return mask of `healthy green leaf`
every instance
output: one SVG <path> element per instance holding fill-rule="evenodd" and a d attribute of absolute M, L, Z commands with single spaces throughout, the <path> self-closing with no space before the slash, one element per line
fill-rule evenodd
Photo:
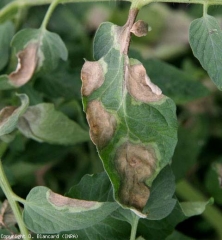
<path fill-rule="evenodd" d="M 150 193 L 149 188 L 160 170 L 170 162 L 177 140 L 177 129 L 176 110 L 174 102 L 167 97 L 161 94 L 161 90 L 155 85 L 150 80 L 143 65 L 138 61 L 134 59 L 129 59 L 126 53 L 135 10 L 131 10 L 127 23 L 122 28 L 111 23 L 103 23 L 98 30 L 95 37 L 94 46 L 94 55 L 97 62 L 86 62 L 83 67 L 82 72 L 82 78 L 83 84 L 82 88 L 83 102 L 90 128 L 90 133 L 92 140 L 96 145 L 101 158 L 114 187 L 115 197 L 118 202 L 125 206 L 141 211 L 146 204 Z"/>
<path fill-rule="evenodd" d="M 3 75 L 1 76 L 0 77 L 0 90 L 9 90 L 14 88 L 16 87 L 12 85 L 9 80 L 7 75 Z"/>
<path fill-rule="evenodd" d="M 81 82 L 79 78 L 80 73 L 75 71 L 70 73 L 67 68 L 62 65 L 60 65 L 56 70 L 53 75 L 51 73 L 47 74 L 45 74 L 35 82 L 35 88 L 39 91 L 44 93 L 47 97 L 56 98 L 61 97 L 66 99 L 69 100 L 74 98 L 80 100 L 81 98 L 80 90 L 81 88 Z"/>
<path fill-rule="evenodd" d="M 201 116 L 194 115 L 189 117 L 189 124 L 181 125 L 178 130 L 178 143 L 175 150 L 172 160 L 172 164 L 171 166 L 174 174 L 177 181 L 185 177 L 189 170 L 194 166 L 198 159 L 198 157 L 201 151 L 207 140 L 207 138 L 209 134 L 209 124 L 208 119 L 209 118 L 205 119 L 202 114 Z M 186 161 L 183 160 L 186 159 Z"/>
<path fill-rule="evenodd" d="M 59 35 L 56 34 L 48 31 L 44 29 L 24 29 L 17 33 L 14 37 L 12 41 L 12 45 L 15 49 L 17 53 L 25 48 L 31 43 L 36 43 L 37 45 L 37 50 L 36 55 L 37 53 L 38 64 L 37 68 L 42 70 L 46 72 L 54 70 L 57 66 L 60 58 L 65 61 L 66 59 L 67 61 L 68 53 L 66 47 Z"/>
<path fill-rule="evenodd" d="M 104 171 L 103 173 L 91 175 L 85 175 L 77 185 L 73 186 L 70 190 L 66 195 L 66 196 L 78 199 L 82 199 L 87 200 L 104 202 L 107 201 L 114 201 L 113 197 L 113 193 L 111 183 L 106 173 Z"/>
<path fill-rule="evenodd" d="M 19 119 L 24 113 L 28 107 L 29 103 L 29 100 L 27 95 L 23 94 L 17 94 L 21 101 L 21 106 L 16 108 L 17 107 L 10 106 L 3 108 L 0 112 L 0 136 L 7 135 L 5 134 L 10 134 L 17 126 Z"/>
<path fill-rule="evenodd" d="M 9 21 L 6 22 L 0 25 L 0 57 L 1 55 L 0 62 L 0 70 L 2 70 L 6 65 L 8 61 L 9 57 L 9 53 L 10 43 L 12 38 L 14 34 L 14 25 Z"/>
<path fill-rule="evenodd" d="M 195 20 L 191 23 L 190 30 L 190 35 L 189 39 L 191 47 L 195 56 L 200 62 L 202 66 L 208 73 L 210 77 L 220 90 L 222 90 L 222 57 L 221 53 L 222 45 L 222 32 L 220 27 L 216 19 L 210 15 L 206 14 L 201 18 Z"/>
<path fill-rule="evenodd" d="M 200 98 L 208 96 L 210 94 L 209 90 L 191 76 L 188 74 L 168 64 L 158 60 L 147 60 L 143 63 L 148 72 L 149 76 L 156 85 L 160 87 L 164 94 L 168 96 L 174 100 L 176 104 L 183 104 Z M 161 69 L 161 71 L 158 70 Z"/>
<path fill-rule="evenodd" d="M 103 203 L 99 202 L 73 199 L 62 196 L 53 192 L 49 189 L 45 187 L 36 187 L 31 190 L 26 199 L 24 207 L 23 218 L 26 225 L 31 231 L 38 233 L 57 233 L 63 231 L 78 230 L 87 228 L 92 226 L 100 222 L 108 216 L 119 207 L 116 203 L 108 202 Z"/>
<path fill-rule="evenodd" d="M 171 235 L 166 238 L 166 240 L 179 240 L 177 239 L 182 240 L 194 240 L 194 239 L 187 236 L 186 236 L 180 232 L 176 231 L 174 231 Z"/>
<path fill-rule="evenodd" d="M 210 204 L 210 205 L 213 204 L 214 201 L 212 197 L 211 199 L 208 200 L 210 201 L 204 202 L 184 202 L 180 203 L 180 206 L 183 212 L 186 217 L 190 217 L 201 214 L 205 211 L 206 206 Z"/>
<path fill-rule="evenodd" d="M 164 218 L 170 214 L 174 208 L 177 201 L 176 199 L 172 198 L 174 194 L 175 190 L 175 178 L 171 169 L 170 166 L 166 166 L 159 174 L 154 181 L 152 185 L 151 190 L 150 197 L 146 205 L 143 210 L 143 213 L 147 213 L 147 219 L 154 220 L 159 220 Z"/>
<path fill-rule="evenodd" d="M 86 141 L 89 139 L 88 133 L 79 126 L 78 124 L 71 120 L 65 115 L 61 112 L 55 110 L 54 105 L 49 103 L 43 103 L 33 106 L 29 107 L 26 112 L 19 120 L 18 124 L 18 128 L 22 134 L 29 138 L 33 139 L 40 142 L 46 142 L 50 143 L 66 145 L 70 145 Z"/>

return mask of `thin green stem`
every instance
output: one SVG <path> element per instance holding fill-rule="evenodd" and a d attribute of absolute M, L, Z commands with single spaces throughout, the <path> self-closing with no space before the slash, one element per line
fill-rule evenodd
<path fill-rule="evenodd" d="M 137 228 L 139 220 L 139 215 L 138 217 L 135 213 L 134 215 L 134 219 L 131 230 L 130 240 L 135 240 L 136 238 Z"/>
<path fill-rule="evenodd" d="M 42 5 L 49 4 L 53 2 L 53 0 L 31 0 L 33 1 L 27 0 L 17 0 L 19 1 L 14 1 L 8 4 L 3 8 L 1 9 L 0 14 L 0 20 L 1 22 L 8 18 L 7 17 L 7 16 L 11 16 L 9 18 L 11 18 L 13 14 L 17 12 L 19 8 L 24 7 Z M 120 1 L 125 1 L 132 2 L 132 8 L 140 8 L 143 6 L 153 2 L 178 3 L 199 4 L 203 4 L 207 3 L 209 7 L 209 5 L 222 5 L 222 1 L 220 0 L 122 0 Z M 112 0 L 61 0 L 60 3 L 64 3 L 91 2 L 109 2 Z"/>
<path fill-rule="evenodd" d="M 0 140 L 0 158 L 1 158 L 7 149 L 8 147 L 8 143 L 6 143 Z"/>
<path fill-rule="evenodd" d="M 206 197 L 198 190 L 193 187 L 188 181 L 184 180 L 177 184 L 177 188 L 176 192 L 178 196 L 187 201 L 207 201 Z M 219 209 L 213 205 L 208 205 L 206 208 L 206 209 L 202 215 L 214 228 L 216 231 L 218 235 L 219 239 L 222 239 L 222 230 L 221 226 L 222 220 L 222 215 Z"/>
<path fill-rule="evenodd" d="M 47 12 L 42 23 L 41 28 L 42 29 L 44 29 L 45 30 L 48 23 L 50 19 L 52 14 L 56 7 L 59 3 L 61 0 L 55 0 L 51 3 L 50 7 L 49 7 Z"/>
<path fill-rule="evenodd" d="M 208 6 L 211 5 L 222 5 L 222 1 L 220 0 L 132 0 L 132 3 L 131 8 L 135 8 L 139 9 L 146 5 L 151 3 L 153 2 L 170 3 L 180 3 L 197 4 L 207 4 Z"/>
<path fill-rule="evenodd" d="M 21 202 L 21 198 L 15 195 L 11 188 L 9 183 L 7 179 L 3 169 L 2 163 L 0 160 L 0 186 L 2 189 L 7 199 L 14 214 L 15 218 L 17 222 L 21 233 L 24 237 L 24 238 L 22 239 L 27 240 L 29 239 L 28 235 L 29 235 L 27 228 L 26 228 L 22 218 L 22 214 L 21 213 L 20 208 L 16 200 L 20 199 Z M 26 200 L 22 200 L 24 204 L 24 202 Z"/>
<path fill-rule="evenodd" d="M 203 6 L 203 16 L 206 16 L 207 15 L 208 7 L 209 6 L 206 2 Z"/>

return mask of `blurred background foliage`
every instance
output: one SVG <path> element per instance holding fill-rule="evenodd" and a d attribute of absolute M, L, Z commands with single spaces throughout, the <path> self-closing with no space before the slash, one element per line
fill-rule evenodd
<path fill-rule="evenodd" d="M 178 136 L 179 140 L 172 162 L 172 167 L 178 183 L 177 197 L 181 200 L 201 200 L 208 199 L 212 196 L 215 201 L 214 210 L 220 215 L 222 210 L 222 191 L 221 187 L 222 169 L 222 95 L 216 88 L 193 55 L 188 42 L 188 34 L 189 26 L 192 20 L 202 15 L 202 7 L 197 5 L 177 4 L 155 4 L 143 8 L 137 17 L 147 22 L 152 29 L 146 37 L 140 38 L 132 37 L 131 46 L 131 57 L 136 56 L 143 62 L 152 80 L 159 85 L 165 94 L 173 98 L 177 105 L 179 128 Z M 67 46 L 69 54 L 68 62 L 61 62 L 55 71 L 42 75 L 36 74 L 32 81 L 19 89 L 0 92 L 0 109 L 5 106 L 18 104 L 15 92 L 25 93 L 29 96 L 31 105 L 46 102 L 54 103 L 57 109 L 63 112 L 70 118 L 74 120 L 87 130 L 88 128 L 82 108 L 80 92 L 81 85 L 80 72 L 85 59 L 92 60 L 92 41 L 96 30 L 102 21 L 111 21 L 119 25 L 123 25 L 127 18 L 129 6 L 127 2 L 111 2 L 105 3 L 80 3 L 59 5 L 55 11 L 48 26 L 48 30 L 59 34 Z M 91 142 L 87 142 L 73 146 L 63 146 L 40 143 L 26 138 L 18 132 L 13 141 L 6 147 L 5 143 L 0 142 L 0 151 L 7 174 L 14 191 L 20 196 L 25 198 L 31 188 L 37 185 L 44 185 L 56 192 L 64 194 L 87 173 L 91 174 L 103 171 L 103 166 L 97 154 L 95 147 Z M 176 229 L 195 239 L 218 239 L 215 228 L 209 219 L 210 213 L 201 216 L 193 217 L 178 225 Z M 38 28 L 41 24 L 48 6 L 39 6 L 20 10 L 14 20 L 16 30 L 26 28 Z M 210 13 L 217 17 L 222 27 L 222 7 L 210 7 Z M 1 73 L 9 72 L 16 66 L 16 59 L 12 56 L 7 65 L 1 69 Z M 1 0 L 0 8 L 10 1 Z M 190 184 L 188 190 L 183 186 L 184 181 Z M 4 196 L 0 189 L 0 199 L 4 201 Z"/>

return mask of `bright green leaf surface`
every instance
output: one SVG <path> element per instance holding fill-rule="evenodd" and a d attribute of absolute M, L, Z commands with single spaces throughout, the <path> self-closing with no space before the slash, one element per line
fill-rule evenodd
<path fill-rule="evenodd" d="M 175 178 L 171 169 L 169 166 L 166 166 L 159 174 L 154 181 L 152 186 L 151 189 L 151 194 L 149 199 L 144 209 L 143 210 L 144 213 L 148 213 L 147 218 L 147 219 L 154 220 L 159 220 L 163 218 L 164 218 L 171 213 L 175 206 L 177 200 L 172 198 L 173 195 L 175 191 Z"/>
<path fill-rule="evenodd" d="M 66 47 L 59 35 L 56 34 L 48 31 L 44 29 L 24 29 L 17 33 L 14 37 L 12 41 L 12 45 L 15 49 L 17 53 L 18 52 L 25 48 L 30 42 L 36 42 L 38 45 L 37 55 L 38 59 L 38 69 L 40 69 L 44 71 L 45 72 L 50 71 L 56 68 L 58 64 L 60 57 L 63 61 L 67 60 L 68 54 Z"/>
<path fill-rule="evenodd" d="M 5 67 L 7 63 L 9 58 L 9 54 L 10 42 L 14 34 L 14 28 L 13 23 L 8 21 L 0 25 L 0 60 L 0 70 Z"/>
<path fill-rule="evenodd" d="M 147 85 L 150 83 L 138 83 L 141 81 L 140 76 L 145 76 L 145 70 L 140 62 L 133 59 L 129 60 L 127 56 L 123 54 L 122 49 L 125 43 L 123 40 L 125 36 L 123 36 L 127 30 L 110 23 L 103 23 L 97 31 L 94 42 L 94 56 L 97 62 L 86 62 L 82 70 L 83 88 L 83 101 L 89 123 L 91 126 L 91 136 L 98 149 L 101 158 L 112 182 L 114 187 L 116 199 L 125 206 L 133 207 L 139 209 L 145 206 L 149 194 L 146 185 L 151 186 L 152 182 L 161 169 L 170 162 L 177 140 L 177 131 L 176 110 L 174 102 L 164 95 L 159 95 Z M 96 82 L 102 79 L 104 81 L 91 90 L 88 82 Z M 131 86 L 135 82 L 139 84 L 136 86 Z M 131 83 L 130 78 L 135 78 Z M 129 70 L 129 76 L 125 73 Z M 137 86 L 139 90 L 134 90 Z M 133 162 L 135 159 L 135 169 Z M 135 173 L 140 171 L 140 175 Z M 91 75 L 92 79 L 88 79 Z"/>
<path fill-rule="evenodd" d="M 86 228 L 94 225 L 98 223 L 104 219 L 119 207 L 116 203 L 109 202 L 103 203 L 96 202 L 72 199 L 56 194 L 52 192 L 48 188 L 44 187 L 34 187 L 30 192 L 27 197 L 24 208 L 23 218 L 28 228 L 32 231 L 38 233 L 57 233 L 63 231 L 77 230 Z"/>
<path fill-rule="evenodd" d="M 55 110 L 54 105 L 52 104 L 42 103 L 44 104 L 40 104 L 33 106 L 29 107 L 25 114 L 21 117 L 18 124 L 18 128 L 26 137 L 31 138 L 40 142 L 45 142 L 57 144 L 68 145 L 75 144 L 81 142 L 87 141 L 89 138 L 88 133 L 84 130 L 76 123 L 68 118 L 67 116 L 60 112 Z"/>
<path fill-rule="evenodd" d="M 149 76 L 153 82 L 160 87 L 164 94 L 173 99 L 176 104 L 182 104 L 204 97 L 208 96 L 210 93 L 208 89 L 202 85 L 202 83 L 197 81 L 190 75 L 168 64 L 158 60 L 147 60 L 143 63 L 146 68 Z M 158 70 L 161 69 L 161 71 Z"/>
<path fill-rule="evenodd" d="M 221 52 L 222 46 L 222 32 L 220 27 L 216 19 L 211 16 L 207 14 L 201 18 L 195 20 L 191 23 L 190 30 L 190 44 L 194 54 L 198 59 L 203 67 L 208 73 L 211 78 L 220 90 L 222 90 L 222 56 Z"/>
<path fill-rule="evenodd" d="M 17 126 L 19 119 L 24 113 L 28 107 L 29 103 L 29 100 L 27 95 L 23 94 L 18 94 L 19 99 L 20 97 L 21 102 L 21 106 L 17 108 L 15 107 L 9 106 L 11 107 L 6 107 L 0 111 L 0 136 L 7 135 L 5 134 L 10 134 Z"/>

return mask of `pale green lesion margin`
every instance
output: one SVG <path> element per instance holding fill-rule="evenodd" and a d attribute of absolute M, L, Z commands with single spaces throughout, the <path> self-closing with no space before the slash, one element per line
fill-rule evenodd
<path fill-rule="evenodd" d="M 24 237 L 23 238 L 24 240 L 28 240 L 29 238 L 29 233 L 23 221 L 22 216 L 21 210 L 19 204 L 18 206 L 18 202 L 25 203 L 25 200 L 16 195 L 12 190 L 10 185 L 5 174 L 2 164 L 1 159 L 0 162 L 0 186 L 4 193 L 9 203 L 14 215 L 18 225 L 21 233 Z"/>

